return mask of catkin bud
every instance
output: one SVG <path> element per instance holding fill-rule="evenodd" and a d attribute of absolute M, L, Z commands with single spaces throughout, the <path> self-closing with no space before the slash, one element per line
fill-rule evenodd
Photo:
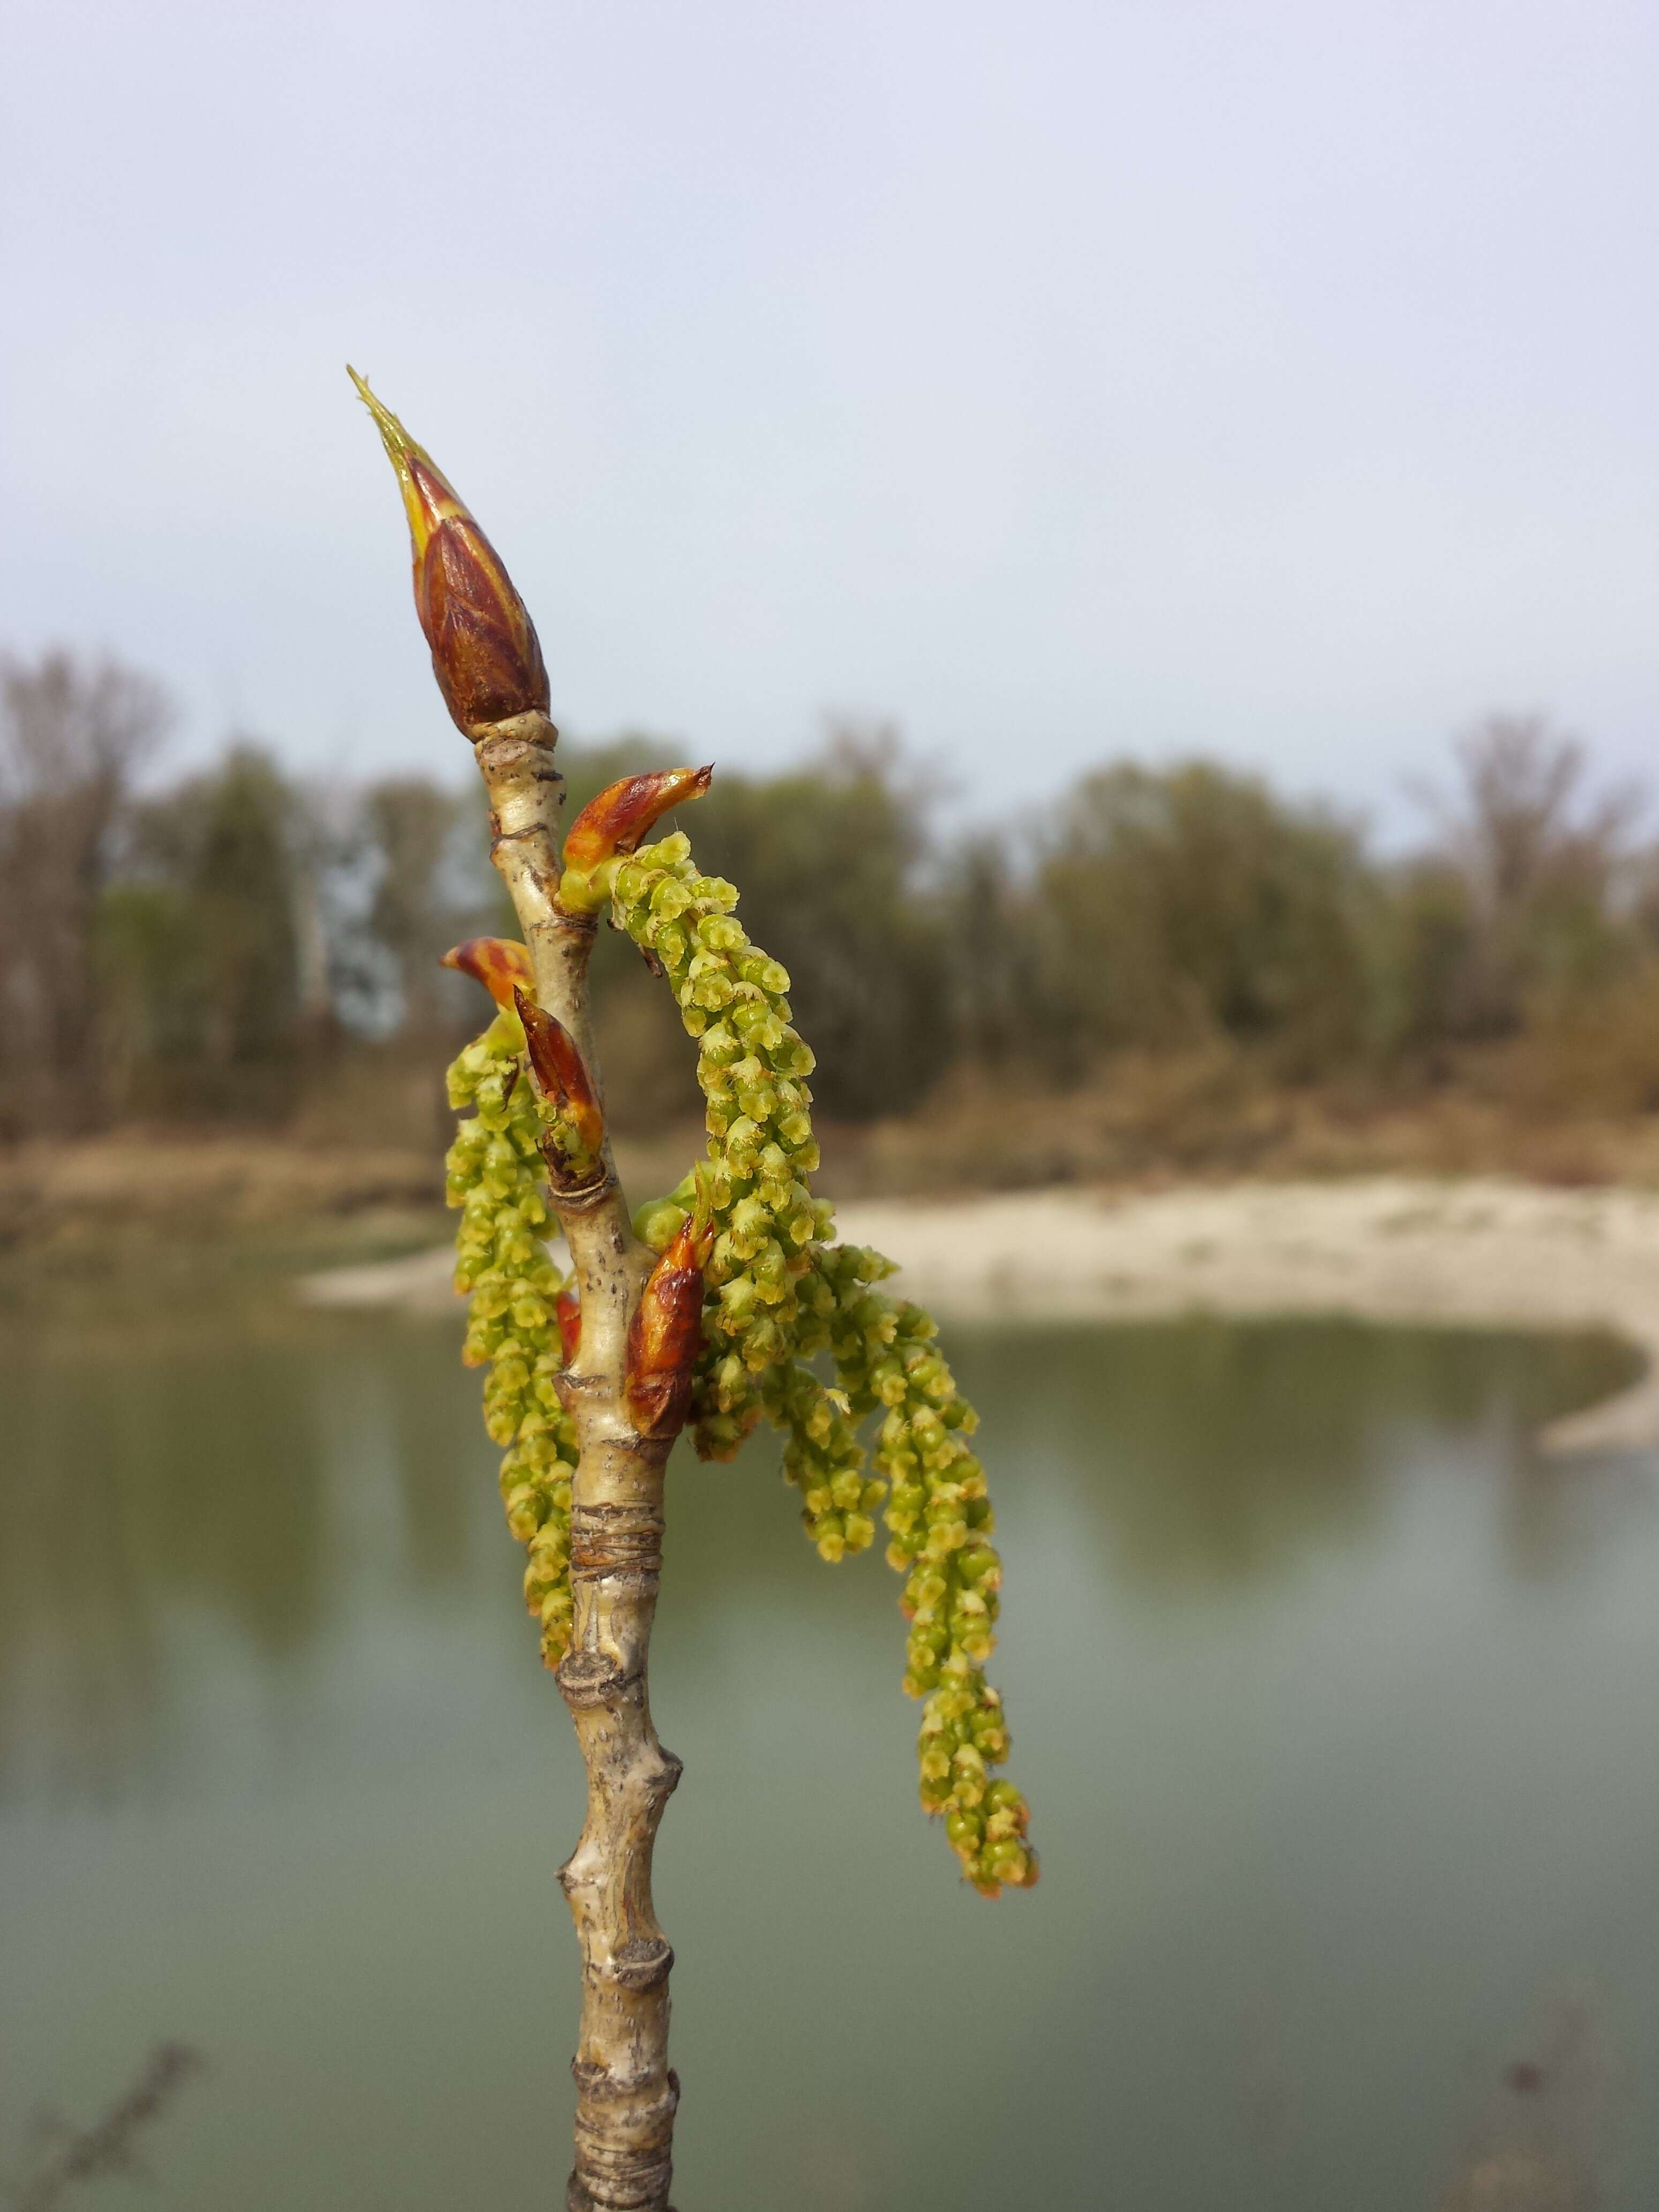
<path fill-rule="evenodd" d="M 652 773 L 620 780 L 599 793 L 576 817 L 565 837 L 560 902 L 575 913 L 599 911 L 611 895 L 611 885 L 598 872 L 620 856 L 633 855 L 660 817 L 678 804 L 705 795 L 714 774 L 713 766 Z"/>
<path fill-rule="evenodd" d="M 527 947 L 515 941 L 483 937 L 467 940 L 442 955 L 440 964 L 469 975 L 484 985 L 499 1007 L 507 1012 L 514 1011 L 516 991 L 534 992 L 534 975 Z"/>
<path fill-rule="evenodd" d="M 602 1151 L 605 1132 L 601 1109 L 576 1042 L 559 1021 L 543 1009 L 520 988 L 514 991 L 514 1004 L 524 1029 L 531 1065 L 541 1093 L 569 1125 L 575 1142 L 564 1144 L 550 1133 L 549 1165 L 568 1178 L 590 1174 Z"/>
<path fill-rule="evenodd" d="M 579 1353 L 581 1324 L 580 1297 L 574 1287 L 568 1285 L 560 1291 L 555 1303 L 555 1314 L 566 1364 L 573 1364 Z"/>
<path fill-rule="evenodd" d="M 713 1239 L 713 1230 L 700 1213 L 687 1220 L 661 1255 L 647 1282 L 629 1330 L 625 1390 L 642 1436 L 672 1436 L 683 1425 L 690 1406 L 704 1292 L 703 1270 Z"/>

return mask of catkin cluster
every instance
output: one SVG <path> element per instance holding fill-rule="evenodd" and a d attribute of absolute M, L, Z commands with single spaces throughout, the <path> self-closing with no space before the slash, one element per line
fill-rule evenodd
<path fill-rule="evenodd" d="M 500 1480 L 508 1526 L 530 1553 L 524 1583 L 526 1605 L 539 1620 L 544 1661 L 555 1667 L 568 1646 L 573 1617 L 568 1574 L 571 1482 L 578 1450 L 574 1426 L 557 1399 L 554 1380 L 563 1363 L 554 1304 L 565 1279 L 548 1256 L 544 1239 L 552 1233 L 540 1146 L 550 1118 L 525 1072 L 523 1030 L 514 1014 L 502 1012 L 447 1072 L 450 1104 L 471 1116 L 460 1123 L 447 1158 L 447 1201 L 462 1211 L 457 1241 L 456 1288 L 471 1293 L 464 1358 L 468 1365 L 489 1365 L 483 1395 L 486 1431 L 504 1450 Z"/>
<path fill-rule="evenodd" d="M 811 1054 L 791 1024 L 787 970 L 747 940 L 732 884 L 697 872 L 685 836 L 676 832 L 620 863 L 611 881 L 615 918 L 666 975 L 697 1051 L 708 1130 L 708 1164 L 641 1220 L 650 1241 L 664 1243 L 697 1200 L 714 1225 L 694 1407 L 696 1447 L 703 1457 L 729 1458 L 763 1413 L 784 1435 L 784 1472 L 802 1493 L 804 1524 L 822 1555 L 832 1562 L 868 1547 L 884 1504 L 890 1564 L 907 1576 L 902 1606 L 910 1621 L 905 1689 L 926 1700 L 919 1745 L 923 1805 L 942 1817 L 967 1877 L 985 1895 L 1036 1880 L 1036 1858 L 1025 1843 L 1026 1805 L 1013 1784 L 989 1778 L 1009 1749 L 1000 1698 L 982 1672 L 993 1647 L 1000 1573 L 983 1469 L 968 1445 L 976 1421 L 936 1348 L 932 1319 L 874 1287 L 893 1267 L 876 1252 L 831 1243 L 832 1209 L 808 1188 L 819 1158 L 810 1121 Z M 860 1424 L 880 1413 L 872 1463 L 858 1436 Z M 809 1363 L 826 1353 L 836 1382 L 829 1386 Z"/>

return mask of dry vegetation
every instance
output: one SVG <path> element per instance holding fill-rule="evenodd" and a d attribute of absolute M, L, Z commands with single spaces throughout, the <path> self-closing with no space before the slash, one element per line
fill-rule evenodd
<path fill-rule="evenodd" d="M 1251 1176 L 1285 1179 L 1390 1173 L 1452 1176 L 1498 1173 L 1560 1187 L 1612 1183 L 1659 1188 L 1659 1116 L 1569 1099 L 1558 1103 L 1554 1067 L 1528 1068 L 1534 1047 L 1468 1055 L 1450 1078 L 1410 1089 L 1358 1081 L 1285 1085 L 1250 1060 L 1220 1048 L 1180 1054 L 1125 1054 L 1099 1068 L 1087 1083 L 1062 1093 L 994 1084 L 971 1072 L 951 1078 L 915 1115 L 832 1133 L 824 1148 L 838 1195 L 894 1195 L 1024 1188 L 1067 1182 L 1115 1186 Z"/>

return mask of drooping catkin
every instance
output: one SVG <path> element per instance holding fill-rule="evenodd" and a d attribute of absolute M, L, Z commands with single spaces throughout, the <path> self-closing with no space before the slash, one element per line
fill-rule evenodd
<path fill-rule="evenodd" d="M 502 1012 L 447 1072 L 450 1103 L 457 1111 L 473 1110 L 458 1128 L 446 1161 L 447 1202 L 462 1212 L 457 1240 L 456 1289 L 471 1293 L 464 1361 L 490 1369 L 484 1387 L 485 1431 L 504 1449 L 500 1480 L 508 1528 L 529 1551 L 524 1585 L 526 1606 L 540 1622 L 543 1660 L 555 1667 L 569 1644 L 572 1613 L 568 1571 L 571 1482 L 578 1451 L 574 1427 L 558 1401 L 553 1382 L 563 1363 L 554 1304 L 565 1279 L 548 1255 L 544 1240 L 553 1232 L 540 1146 L 548 1118 L 524 1071 L 524 1033 L 515 1016 Z"/>
<path fill-rule="evenodd" d="M 1000 1699 L 982 1671 L 994 1646 L 1000 1575 L 984 1471 L 967 1443 L 977 1423 L 934 1345 L 935 1325 L 922 1310 L 874 1287 L 894 1269 L 878 1253 L 832 1243 L 833 1209 L 810 1192 L 819 1157 L 810 1116 L 812 1054 L 792 1025 L 787 971 L 747 939 L 732 884 L 696 870 L 687 837 L 677 832 L 618 861 L 611 878 L 614 919 L 662 968 L 696 1046 L 709 1142 L 701 1195 L 714 1227 L 693 1407 L 694 1442 L 704 1458 L 729 1459 L 763 1414 L 783 1433 L 785 1474 L 802 1492 L 804 1525 L 823 1557 L 834 1563 L 873 1542 L 876 1513 L 885 1505 L 889 1563 L 907 1576 L 902 1606 L 910 1622 L 905 1690 L 925 1701 L 919 1744 L 921 1802 L 942 1818 L 967 1878 L 985 1895 L 1036 1881 L 1037 1859 L 1024 1839 L 1028 1810 L 1012 1783 L 990 1778 L 1010 1747 Z M 653 1243 L 665 1243 L 693 1201 L 691 1177 L 667 1200 L 641 1211 L 641 1227 Z M 879 1412 L 872 1465 L 858 1429 Z M 835 1366 L 833 1387 L 809 1363 L 826 1353 Z"/>

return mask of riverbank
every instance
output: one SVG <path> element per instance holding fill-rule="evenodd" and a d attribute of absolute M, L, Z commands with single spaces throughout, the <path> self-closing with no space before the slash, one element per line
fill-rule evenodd
<path fill-rule="evenodd" d="M 932 1201 L 856 1200 L 837 1210 L 841 1237 L 881 1249 L 901 1265 L 897 1286 L 946 1319 L 1039 1322 L 1144 1320 L 1205 1312 L 1222 1316 L 1340 1316 L 1370 1322 L 1542 1330 L 1601 1327 L 1630 1341 L 1647 1362 L 1642 1378 L 1619 1395 L 1551 1425 L 1539 1441 L 1554 1452 L 1605 1450 L 1659 1446 L 1659 1193 L 1615 1187 L 1567 1190 L 1495 1177 L 1453 1180 L 1385 1175 L 1346 1181 L 1240 1183 L 1136 1192 L 1064 1189 Z M 374 1265 L 306 1277 L 302 1292 L 312 1303 L 443 1311 L 453 1304 L 447 1247 Z"/>

